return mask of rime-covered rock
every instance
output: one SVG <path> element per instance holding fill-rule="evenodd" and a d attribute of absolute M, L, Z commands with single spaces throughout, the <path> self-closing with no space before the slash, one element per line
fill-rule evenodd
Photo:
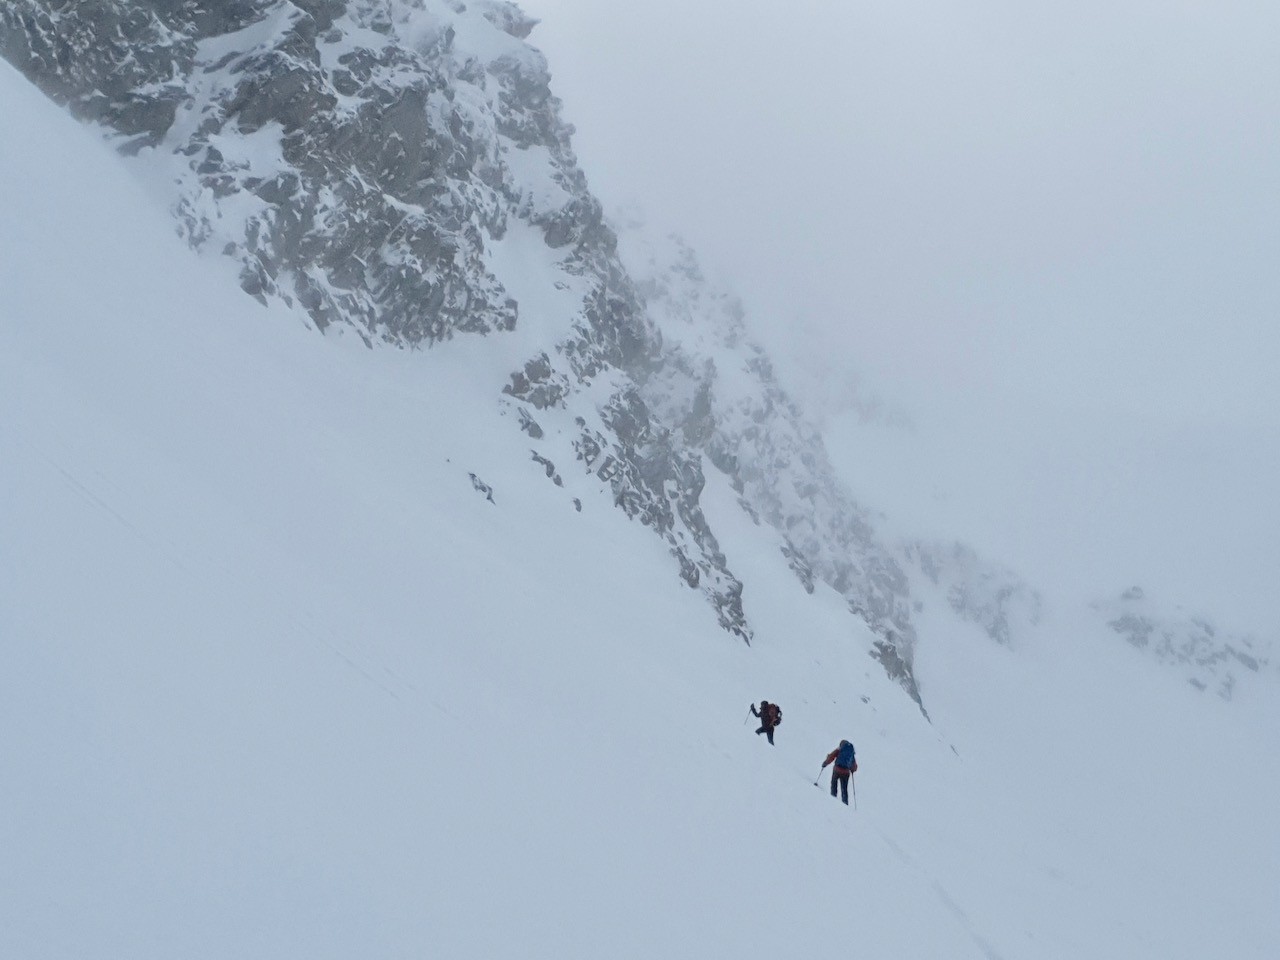
<path fill-rule="evenodd" d="M 1189 614 L 1177 607 L 1172 614 L 1158 604 L 1140 587 L 1133 587 L 1114 598 L 1095 603 L 1094 608 L 1112 630 L 1134 647 L 1183 672 L 1190 684 L 1200 690 L 1212 690 L 1224 699 L 1231 700 L 1241 677 L 1280 674 L 1280 665 L 1273 660 L 1273 645 L 1263 638 L 1220 630 L 1205 617 Z"/>

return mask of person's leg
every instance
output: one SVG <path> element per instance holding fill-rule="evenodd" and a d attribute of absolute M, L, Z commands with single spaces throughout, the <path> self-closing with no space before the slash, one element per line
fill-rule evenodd
<path fill-rule="evenodd" d="M 763 725 L 754 732 L 758 735 L 767 732 L 767 728 Z"/>
<path fill-rule="evenodd" d="M 848 795 L 848 790 L 850 774 L 847 772 L 840 777 L 840 781 L 843 803 L 847 806 L 849 802 Z"/>
<path fill-rule="evenodd" d="M 767 731 L 767 735 L 768 741 L 770 745 L 774 745 L 774 729 L 770 727 Z"/>
<path fill-rule="evenodd" d="M 830 793 L 834 799 L 837 795 L 837 777 L 834 768 L 831 776 Z"/>

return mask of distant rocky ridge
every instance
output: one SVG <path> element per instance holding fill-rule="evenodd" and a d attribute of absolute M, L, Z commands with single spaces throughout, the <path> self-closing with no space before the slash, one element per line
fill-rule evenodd
<path fill-rule="evenodd" d="M 1109 627 L 1136 648 L 1184 671 L 1193 686 L 1201 690 L 1210 690 L 1225 700 L 1231 700 L 1241 677 L 1280 674 L 1280 664 L 1273 660 L 1272 645 L 1264 639 L 1221 631 L 1203 617 L 1180 613 L 1172 615 L 1149 599 L 1143 589 L 1135 586 L 1113 599 L 1095 604 L 1094 609 L 1105 618 Z"/>
<path fill-rule="evenodd" d="M 1012 573 L 983 560 L 963 545 L 901 542 L 886 533 L 835 474 L 818 433 L 783 389 L 765 352 L 751 342 L 738 300 L 707 283 L 691 250 L 672 240 L 653 245 L 611 229 L 575 158 L 543 56 L 525 42 L 537 21 L 503 0 L 10 0 L 0 8 L 0 53 L 55 100 L 94 125 L 171 189 L 179 230 L 194 245 L 234 259 L 246 293 L 299 305 L 319 330 L 350 329 L 371 347 L 422 348 L 458 336 L 510 337 L 525 329 L 535 309 L 512 294 L 500 251 L 516 235 L 535 233 L 549 263 L 541 286 L 563 292 L 568 307 L 510 376 L 501 400 L 525 434 L 527 452 L 554 484 L 571 468 L 594 474 L 615 505 L 664 540 L 685 583 L 704 594 L 725 631 L 751 642 L 741 580 L 731 571 L 701 506 L 707 463 L 727 476 L 747 514 L 780 533 L 784 558 L 807 591 L 827 584 L 878 637 L 869 653 L 925 708 L 913 671 L 920 612 L 937 605 L 1007 645 L 1038 619 L 1041 599 Z"/>

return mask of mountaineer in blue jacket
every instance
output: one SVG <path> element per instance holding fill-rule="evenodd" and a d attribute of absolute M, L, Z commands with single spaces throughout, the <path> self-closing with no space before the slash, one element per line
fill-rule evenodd
<path fill-rule="evenodd" d="M 830 753 L 822 764 L 822 768 L 834 763 L 830 789 L 830 793 L 833 798 L 837 796 L 837 784 L 840 787 L 844 804 L 849 805 L 849 785 L 851 774 L 857 770 L 856 754 L 853 744 L 846 740 L 842 740 L 837 748 Z"/>

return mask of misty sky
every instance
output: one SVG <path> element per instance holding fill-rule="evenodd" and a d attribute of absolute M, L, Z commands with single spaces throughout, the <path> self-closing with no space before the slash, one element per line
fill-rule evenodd
<path fill-rule="evenodd" d="M 833 449 L 859 486 L 905 520 L 963 535 L 1033 576 L 1069 581 L 1087 592 L 1141 580 L 1185 601 L 1275 632 L 1280 619 L 1269 593 L 1280 576 L 1280 326 L 1280 6 L 1272 2 L 975 2 L 650 2 L 623 6 L 585 0 L 522 0 L 543 21 L 531 39 L 546 53 L 588 178 L 608 207 L 637 207 L 652 221 L 682 232 L 749 303 L 755 327 L 810 399 L 841 397 L 854 382 L 908 408 L 919 429 L 912 440 L 882 435 L 833 409 L 827 425 Z M 862 469 L 868 449 L 877 452 L 876 470 Z"/>

